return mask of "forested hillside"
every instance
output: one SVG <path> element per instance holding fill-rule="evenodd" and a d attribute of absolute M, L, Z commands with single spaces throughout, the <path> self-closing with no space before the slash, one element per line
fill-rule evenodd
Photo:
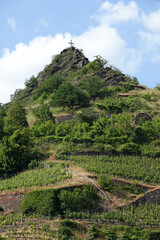
<path fill-rule="evenodd" d="M 2 236 L 11 239 L 128 239 L 160 239 L 160 134 L 160 89 L 159 85 L 154 89 L 150 89 L 144 86 L 140 85 L 136 77 L 126 75 L 109 63 L 99 55 L 95 56 L 95 60 L 90 62 L 81 50 L 72 47 L 64 50 L 59 54 L 53 57 L 51 63 L 44 68 L 38 75 L 26 80 L 24 89 L 16 89 L 11 98 L 10 102 L 0 106 L 0 232 Z"/>

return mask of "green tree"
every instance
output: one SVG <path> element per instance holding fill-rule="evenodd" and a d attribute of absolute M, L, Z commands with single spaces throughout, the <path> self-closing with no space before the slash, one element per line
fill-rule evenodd
<path fill-rule="evenodd" d="M 37 86 L 38 84 L 37 77 L 36 79 L 33 75 L 30 79 L 25 81 L 25 86 L 28 87 L 32 87 L 33 88 Z"/>
<path fill-rule="evenodd" d="M 54 75 L 53 75 L 48 78 L 37 87 L 33 96 L 33 99 L 37 99 L 37 98 L 41 97 L 41 95 L 45 93 L 47 95 L 49 95 L 56 91 L 61 84 L 65 81 L 65 78 L 59 75 L 60 74 L 56 74 Z"/>
<path fill-rule="evenodd" d="M 49 105 L 48 104 L 44 104 L 39 107 L 40 108 L 35 109 L 34 113 L 36 117 L 39 121 L 44 122 L 48 120 L 53 120 L 54 122 L 54 118 L 52 113 L 49 108 Z"/>
<path fill-rule="evenodd" d="M 18 172 L 27 167 L 31 160 L 32 154 L 32 143 L 29 130 L 28 128 L 22 128 L 24 129 L 19 129 L 14 132 L 13 135 L 8 136 L 10 137 L 5 136 L 2 140 L 0 148 L 0 169 L 1 169 L 3 173 L 14 173 Z"/>
<path fill-rule="evenodd" d="M 78 87 L 73 86 L 71 83 L 67 82 L 59 86 L 58 90 L 56 91 L 52 97 L 51 105 L 52 104 L 53 106 L 57 106 L 64 107 L 62 108 L 68 107 L 71 109 L 74 107 L 87 107 L 89 104 L 89 99 L 85 93 L 77 88 Z"/>
<path fill-rule="evenodd" d="M 104 67 L 108 64 L 108 61 L 103 58 L 99 55 L 97 56 L 95 56 L 95 60 L 91 62 L 87 65 L 88 72 L 91 72 L 96 71 Z"/>
<path fill-rule="evenodd" d="M 90 76 L 88 77 L 83 80 L 82 87 L 84 86 L 84 87 L 87 91 L 89 94 L 90 98 L 92 98 L 95 102 L 96 97 L 101 97 L 100 91 L 104 85 L 102 81 L 99 76 Z"/>
<path fill-rule="evenodd" d="M 0 138 L 1 140 L 4 134 L 4 122 L 5 112 L 3 107 L 0 103 Z"/>
<path fill-rule="evenodd" d="M 28 123 L 26 117 L 26 111 L 23 107 L 21 103 L 17 102 L 18 103 L 13 104 L 9 109 L 7 113 L 7 115 L 4 121 L 4 129 L 6 133 L 12 134 L 15 130 L 25 128 L 23 127 L 28 127 Z"/>

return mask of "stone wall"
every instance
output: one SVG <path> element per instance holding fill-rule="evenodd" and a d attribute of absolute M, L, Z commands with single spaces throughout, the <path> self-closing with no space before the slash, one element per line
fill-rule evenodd
<path fill-rule="evenodd" d="M 0 209 L 4 211 L 5 212 L 19 212 L 20 210 L 22 200 L 25 194 L 23 193 L 22 193 L 6 194 L 8 193 L 4 194 L 1 194 L 0 197 Z"/>

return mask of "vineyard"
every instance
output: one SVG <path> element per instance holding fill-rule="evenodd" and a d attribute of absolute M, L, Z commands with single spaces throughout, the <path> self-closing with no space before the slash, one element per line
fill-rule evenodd
<path fill-rule="evenodd" d="M 53 218 L 47 217 L 43 218 L 37 214 L 29 217 L 23 214 L 15 215 L 17 214 L 0 215 L 0 233 L 6 232 L 6 236 L 10 237 L 12 239 L 64 239 L 57 236 L 62 231 L 61 227 L 63 221 L 71 228 L 70 233 L 73 234 L 74 227 L 78 225 L 78 232 L 76 229 L 76 236 L 79 231 L 81 238 L 74 237 L 73 239 L 86 239 L 91 230 L 99 229 L 99 234 L 101 230 L 101 237 L 106 235 L 108 229 L 113 230 L 110 232 L 116 232 L 120 230 L 129 232 L 134 230 L 137 234 L 135 239 L 141 239 L 143 240 L 148 239 L 148 235 L 150 232 L 150 230 L 146 228 L 158 229 L 160 226 L 160 206 L 156 206 L 144 204 L 143 206 L 142 204 L 137 207 L 133 206 L 128 206 L 122 209 L 116 211 L 110 212 L 101 213 L 73 212 L 68 212 L 63 218 L 73 219 L 79 222 L 79 223 L 71 221 L 75 225 L 71 225 L 70 221 L 71 220 L 63 220 L 58 223 L 57 218 Z M 143 237 L 139 238 L 142 233 L 146 233 Z M 145 228 L 142 231 L 141 227 Z M 88 226 L 88 229 L 85 227 Z M 114 226 L 110 224 L 114 224 Z"/>
<path fill-rule="evenodd" d="M 33 170 L 29 170 L 22 173 L 16 175 L 10 178 L 4 179 L 5 180 L 0 180 L 0 191 L 8 190 L 12 189 L 26 188 L 36 186 L 46 186 L 54 184 L 58 182 L 60 182 L 68 178 L 71 178 L 71 174 L 67 171 L 64 164 L 51 164 L 53 165 L 48 165 L 48 167 L 38 168 Z"/>
<path fill-rule="evenodd" d="M 73 156 L 66 157 L 75 164 L 80 165 L 80 166 L 85 168 L 87 171 L 92 172 L 96 174 L 108 174 L 113 176 L 122 177 L 128 179 L 132 179 L 146 182 L 147 183 L 156 184 L 160 184 L 160 159 L 158 158 L 154 159 L 154 158 L 141 157 L 133 156 L 109 157 L 110 156 L 95 156 L 97 157 L 89 156 L 75 156 L 71 155 Z"/>
<path fill-rule="evenodd" d="M 108 222 L 112 223 L 113 222 L 117 224 L 124 224 L 134 226 L 146 227 L 159 228 L 160 226 L 160 206 L 158 205 L 141 204 L 137 206 L 130 205 L 121 209 L 115 211 L 111 211 L 103 213 L 93 213 L 95 214 L 80 212 L 74 212 L 70 213 L 65 217 L 76 219 L 90 219 L 94 220 L 98 222 Z"/>

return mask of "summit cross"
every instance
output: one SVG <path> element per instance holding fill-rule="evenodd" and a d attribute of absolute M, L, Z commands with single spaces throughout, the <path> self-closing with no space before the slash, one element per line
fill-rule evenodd
<path fill-rule="evenodd" d="M 72 48 L 74 44 L 72 41 L 72 40 L 69 42 L 68 42 L 71 46 L 70 47 Z"/>

